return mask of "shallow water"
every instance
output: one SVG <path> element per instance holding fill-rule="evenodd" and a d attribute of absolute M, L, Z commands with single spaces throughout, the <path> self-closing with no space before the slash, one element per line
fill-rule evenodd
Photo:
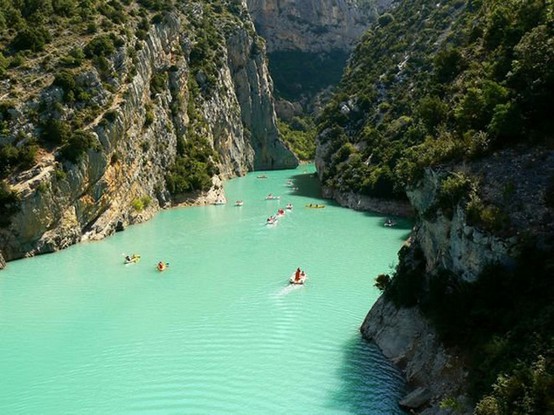
<path fill-rule="evenodd" d="M 341 208 L 317 198 L 319 193 L 312 166 L 301 166 L 296 170 L 259 172 L 225 183 L 228 205 L 174 209 L 159 213 L 153 220 L 130 228 L 103 241 L 77 245 L 59 253 L 13 262 L 0 275 L 0 414 L 402 414 L 396 403 L 404 388 L 398 374 L 374 347 L 360 338 L 359 327 L 378 294 L 372 282 L 377 274 L 390 272 L 397 259 L 397 252 L 409 232 L 409 223 L 401 221 L 393 228 L 383 227 L 383 217 Z M 309 274 L 305 286 L 288 286 L 288 277 L 299 265 Z M 265 226 L 265 219 L 290 202 L 295 208 L 272 226 Z M 143 259 L 137 264 L 123 265 L 123 253 L 140 253 Z M 154 268 L 159 259 L 169 262 L 169 268 L 161 274 Z M 326 209 L 306 209 L 307 203 L 326 203 Z M 266 202 L 265 197 L 270 192 L 282 198 Z M 244 207 L 232 206 L 235 199 L 243 199 Z M 298 191 L 286 185 L 291 178 Z M 256 178 L 264 172 L 268 179 Z"/>

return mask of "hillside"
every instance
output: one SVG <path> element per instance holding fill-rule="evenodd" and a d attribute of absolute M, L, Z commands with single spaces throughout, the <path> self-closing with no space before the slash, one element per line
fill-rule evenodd
<path fill-rule="evenodd" d="M 410 240 L 400 253 L 400 262 L 394 274 L 378 276 L 377 283 L 385 295 L 370 312 L 362 328 L 364 335 L 376 341 L 385 353 L 400 365 L 414 390 L 402 403 L 408 408 L 428 415 L 449 409 L 455 413 L 498 414 L 554 414 L 554 360 L 552 354 L 554 317 L 552 313 L 554 225 L 554 150 L 554 126 L 549 107 L 554 91 L 554 13 L 551 1 L 434 1 L 416 0 L 401 2 L 392 12 L 383 14 L 357 46 L 334 97 L 319 119 L 316 164 L 326 195 L 350 206 L 382 207 L 391 200 L 409 201 L 418 219 Z"/>
<path fill-rule="evenodd" d="M 257 169 L 289 168 L 297 165 L 297 159 L 279 138 L 263 40 L 257 36 L 244 4 L 236 1 L 184 2 L 169 0 L 92 0 L 88 1 L 64 0 L 25 2 L 2 0 L 0 4 L 0 72 L 2 76 L 0 87 L 0 253 L 7 260 L 59 249 L 83 239 L 100 238 L 133 223 L 148 219 L 160 208 L 181 203 L 209 203 L 222 193 L 221 180 Z"/>

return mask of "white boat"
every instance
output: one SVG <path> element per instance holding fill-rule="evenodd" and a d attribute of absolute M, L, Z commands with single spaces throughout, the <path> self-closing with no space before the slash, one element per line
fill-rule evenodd
<path fill-rule="evenodd" d="M 303 285 L 305 282 L 307 278 L 307 276 L 305 273 L 301 275 L 299 280 L 296 280 L 295 275 L 295 271 L 291 276 L 289 280 L 290 285 L 291 284 L 298 285 Z"/>
<path fill-rule="evenodd" d="M 225 205 L 226 203 L 227 202 L 223 199 L 217 199 L 214 203 L 214 205 Z"/>
<path fill-rule="evenodd" d="M 286 205 L 286 209 L 288 210 L 292 210 L 293 209 L 293 205 L 289 203 L 289 204 Z"/>
<path fill-rule="evenodd" d="M 280 196 L 275 196 L 271 194 L 270 194 L 264 199 L 269 200 L 276 200 L 280 199 Z"/>
<path fill-rule="evenodd" d="M 279 220 L 275 217 L 271 217 L 266 220 L 266 225 L 273 225 L 277 223 L 278 221 Z"/>
<path fill-rule="evenodd" d="M 243 206 L 243 201 L 239 200 L 238 199 L 235 203 L 235 206 Z"/>

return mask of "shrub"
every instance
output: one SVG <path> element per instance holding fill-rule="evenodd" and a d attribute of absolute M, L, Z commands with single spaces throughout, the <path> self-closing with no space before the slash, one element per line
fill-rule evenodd
<path fill-rule="evenodd" d="M 18 32 L 14 39 L 12 43 L 13 47 L 17 50 L 31 50 L 35 52 L 43 50 L 45 45 L 51 41 L 51 38 L 48 30 L 41 26 L 33 26 L 31 27 L 27 27 Z"/>
<path fill-rule="evenodd" d="M 453 173 L 445 179 L 441 181 L 440 187 L 438 193 L 438 206 L 445 211 L 450 211 L 465 197 L 469 197 L 470 193 L 474 185 L 471 178 L 460 172 L 456 173 Z"/>
<path fill-rule="evenodd" d="M 16 192 L 11 190 L 10 188 L 3 180 L 0 184 L 0 227 L 5 227 L 10 224 L 11 216 L 17 212 L 19 208 L 18 205 L 19 199 Z"/>
<path fill-rule="evenodd" d="M 71 134 L 71 129 L 70 125 L 66 122 L 61 120 L 50 118 L 46 122 L 42 127 L 41 139 L 46 142 L 58 145 L 62 144 L 68 141 Z"/>
<path fill-rule="evenodd" d="M 73 163 L 75 163 L 79 161 L 87 150 L 91 149 L 96 148 L 96 142 L 95 138 L 92 133 L 82 130 L 78 130 L 71 135 L 67 141 L 60 150 L 60 155 L 65 159 Z"/>
<path fill-rule="evenodd" d="M 99 35 L 91 40 L 85 47 L 83 51 L 88 58 L 99 57 L 103 57 L 111 55 L 115 50 L 114 40 L 111 36 L 107 35 Z"/>
<path fill-rule="evenodd" d="M 380 274 L 375 278 L 375 282 L 374 286 L 378 288 L 380 291 L 384 291 L 387 287 L 390 282 L 391 278 L 388 274 Z"/>

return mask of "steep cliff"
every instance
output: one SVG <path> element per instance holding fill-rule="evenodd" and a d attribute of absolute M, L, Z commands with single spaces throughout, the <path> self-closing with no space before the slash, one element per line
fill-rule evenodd
<path fill-rule="evenodd" d="M 3 208 L 11 214 L 0 231 L 0 253 L 6 260 L 58 250 L 83 239 L 101 238 L 130 224 L 149 219 L 158 209 L 178 203 L 209 203 L 222 194 L 221 180 L 255 169 L 291 168 L 297 165 L 297 159 L 278 138 L 273 104 L 271 80 L 268 75 L 263 42 L 256 35 L 243 4 L 216 5 L 194 2 L 166 8 L 164 13 L 147 12 L 132 2 L 127 6 L 119 5 L 119 16 L 125 17 L 125 29 L 118 33 L 109 23 L 107 33 L 92 35 L 85 31 L 78 41 L 78 51 L 67 46 L 68 40 L 62 36 L 51 43 L 49 53 L 38 53 L 35 67 L 10 69 L 2 86 L 2 131 L 0 138 L 1 149 L 22 148 L 38 140 L 41 146 L 28 169 L 19 165 L 9 170 L 5 180 L 18 201 L 16 209 L 3 199 Z M 19 85 L 21 75 L 33 79 L 34 87 L 23 93 Z M 68 55 L 81 56 L 78 64 L 66 64 Z M 89 27 L 106 17 L 101 15 L 88 23 Z"/>
<path fill-rule="evenodd" d="M 323 53 L 333 50 L 351 50 L 354 44 L 364 32 L 375 15 L 375 8 L 371 2 L 363 2 L 352 0 L 287 0 L 283 1 L 267 0 L 247 0 L 249 10 L 251 14 L 259 34 L 267 40 L 268 52 L 295 50 L 304 52 Z"/>
<path fill-rule="evenodd" d="M 552 269 L 554 162 L 552 146 L 554 127 L 546 109 L 554 91 L 552 5 L 539 1 L 474 2 L 413 0 L 402 2 L 368 31 L 357 46 L 334 97 L 321 116 L 317 142 L 316 165 L 326 194 L 348 205 L 363 207 L 367 200 L 409 201 L 416 214 L 416 224 L 409 242 L 400 252 L 400 260 L 394 275 L 378 275 L 377 284 L 384 289 L 384 296 L 375 304 L 362 326 L 362 333 L 381 347 L 385 354 L 401 366 L 413 390 L 400 404 L 417 413 L 432 414 L 460 413 L 493 414 L 553 412 L 554 361 L 550 355 L 554 322 Z"/>

